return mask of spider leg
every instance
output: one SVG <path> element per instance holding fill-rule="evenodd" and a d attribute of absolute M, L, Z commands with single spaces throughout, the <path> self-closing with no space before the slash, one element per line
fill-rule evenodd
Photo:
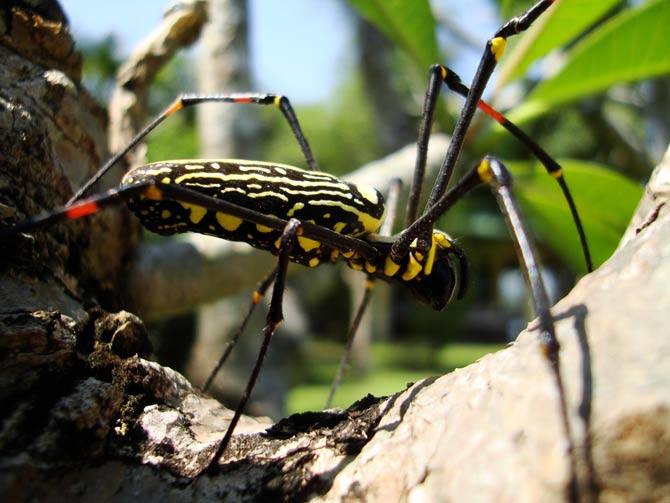
<path fill-rule="evenodd" d="M 407 229 L 408 233 L 421 228 L 424 219 L 433 222 L 443 214 L 465 195 L 480 184 L 486 183 L 491 187 L 503 215 L 512 238 L 525 279 L 531 293 L 535 313 L 539 320 L 540 335 L 539 340 L 541 350 L 551 369 L 559 395 L 559 410 L 567 442 L 570 467 L 570 479 L 568 487 L 569 501 L 576 501 L 578 496 L 574 442 L 568 418 L 567 400 L 560 369 L 559 346 L 550 309 L 550 302 L 540 272 L 539 261 L 521 212 L 512 192 L 512 176 L 502 162 L 492 157 L 486 157 L 472 168 L 426 211 L 423 216 Z"/>
<path fill-rule="evenodd" d="M 259 282 L 252 294 L 252 300 L 241 323 L 230 336 L 227 341 L 224 349 L 217 363 L 210 373 L 202 388 L 205 393 L 208 390 L 216 376 L 227 360 L 237 342 L 244 331 L 256 307 L 264 297 L 269 287 L 273 283 L 277 273 L 276 267 L 264 278 Z"/>
<path fill-rule="evenodd" d="M 406 229 L 394 245 L 392 253 L 394 257 L 406 256 L 411 243 L 417 238 L 420 249 L 427 250 L 430 245 L 432 232 L 436 219 L 427 216 L 446 191 L 465 141 L 466 135 L 485 88 L 504 50 L 507 38 L 528 29 L 537 18 L 553 4 L 555 0 L 541 0 L 525 12 L 504 24 L 487 43 L 472 84 L 453 132 L 450 144 L 422 216 Z M 432 117 L 426 114 L 425 108 L 434 105 L 439 86 L 432 70 L 422 123 L 423 136 L 420 133 L 417 163 L 425 163 L 425 158 L 422 162 L 422 148 L 427 148 L 427 134 Z M 414 226 L 415 222 L 420 222 L 420 226 Z M 412 192 L 420 190 L 412 188 Z M 414 183 L 417 188 L 421 185 Z M 418 200 L 418 193 L 414 197 Z"/>
<path fill-rule="evenodd" d="M 538 143 L 533 140 L 521 129 L 485 101 L 481 99 L 478 104 L 478 108 L 491 117 L 520 141 L 544 166 L 548 174 L 556 180 L 559 185 L 570 210 L 571 215 L 576 227 L 588 272 L 593 272 L 593 266 L 585 232 L 573 198 L 566 181 L 564 172 L 560 164 L 545 151 Z M 463 84 L 459 76 L 451 70 L 440 65 L 435 65 L 431 69 L 432 73 L 439 71 L 446 86 L 452 91 L 466 98 L 471 90 Z"/>
<path fill-rule="evenodd" d="M 267 315 L 263 341 L 256 362 L 231 422 L 208 467 L 209 471 L 215 469 L 220 459 L 227 447 L 252 392 L 259 374 L 272 337 L 283 320 L 282 305 L 290 253 L 294 246 L 298 236 L 302 233 L 302 225 L 300 221 L 292 218 L 287 223 L 282 233 L 278 257 L 278 264 L 274 275 L 274 286 L 269 309 Z"/>
<path fill-rule="evenodd" d="M 31 217 L 13 226 L 0 228 L 0 239 L 14 236 L 51 223 L 85 217 L 94 213 L 107 206 L 119 205 L 135 197 L 143 197 L 156 200 L 169 199 L 198 205 L 209 211 L 221 212 L 255 224 L 262 225 L 272 229 L 282 231 L 289 222 L 280 218 L 266 215 L 257 211 L 220 199 L 215 198 L 189 188 L 170 183 L 163 183 L 152 179 L 109 190 L 99 195 L 87 198 L 48 212 Z M 302 235 L 343 252 L 353 251 L 370 262 L 378 262 L 378 253 L 373 245 L 361 239 L 342 234 L 313 223 L 301 222 Z"/>
<path fill-rule="evenodd" d="M 531 293 L 535 313 L 539 320 L 539 341 L 542 352 L 550 367 L 557 387 L 561 420 L 568 446 L 567 450 L 570 466 L 570 479 L 568 487 L 569 501 L 578 501 L 575 447 L 568 415 L 568 406 L 560 366 L 559 350 L 560 346 L 556 336 L 554 324 L 550 309 L 550 303 L 540 271 L 540 264 L 520 209 L 512 193 L 512 176 L 502 162 L 493 157 L 486 157 L 480 163 L 477 168 L 483 181 L 489 184 L 503 214 L 516 249 L 520 265 Z"/>

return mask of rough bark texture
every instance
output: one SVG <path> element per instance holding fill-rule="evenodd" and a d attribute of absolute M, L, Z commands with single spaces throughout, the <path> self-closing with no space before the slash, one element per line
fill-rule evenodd
<path fill-rule="evenodd" d="M 3 501 L 337 501 L 498 501 L 537 502 L 566 501 L 569 461 L 558 409 L 556 388 L 531 326 L 512 346 L 444 377 L 426 379 L 387 399 L 366 398 L 346 411 L 327 411 L 290 417 L 264 432 L 268 421 L 245 419 L 216 473 L 201 474 L 224 432 L 231 413 L 196 390 L 180 375 L 145 359 L 150 353 L 141 321 L 126 312 L 112 315 L 97 306 L 119 304 L 126 253 L 135 243 L 124 211 L 111 211 L 87 220 L 55 226 L 0 242 L 0 422 L 0 494 Z M 670 341 L 666 314 L 670 301 L 670 205 L 670 156 L 658 171 L 631 237 L 603 267 L 583 279 L 553 310 L 556 320 L 582 501 L 670 501 Z M 5 223 L 61 204 L 104 157 L 104 114 L 78 85 L 78 64 L 64 26 L 40 13 L 16 7 L 0 14 L 0 215 Z"/>

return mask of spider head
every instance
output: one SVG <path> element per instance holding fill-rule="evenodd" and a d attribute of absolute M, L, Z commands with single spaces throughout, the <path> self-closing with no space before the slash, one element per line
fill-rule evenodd
<path fill-rule="evenodd" d="M 464 295 L 467 278 L 467 262 L 462 249 L 453 242 L 446 233 L 434 230 L 429 250 L 420 249 L 415 238 L 401 260 L 396 261 L 391 258 L 393 245 L 397 242 L 394 237 L 371 235 L 366 237 L 368 242 L 374 244 L 382 263 L 369 263 L 359 254 L 342 255 L 349 266 L 356 270 L 362 270 L 382 280 L 402 285 L 421 303 L 429 305 L 436 310 L 441 310 L 455 297 L 459 299 Z"/>
<path fill-rule="evenodd" d="M 419 272 L 408 277 L 403 274 L 401 278 L 404 285 L 419 302 L 430 305 L 434 310 L 441 310 L 455 297 L 459 299 L 464 295 L 467 277 L 467 263 L 463 251 L 450 239 L 448 235 L 440 231 L 434 231 L 432 238 L 432 247 L 427 255 L 416 250 L 414 242 L 410 249 L 406 271 L 410 270 L 409 263 L 418 264 Z"/>

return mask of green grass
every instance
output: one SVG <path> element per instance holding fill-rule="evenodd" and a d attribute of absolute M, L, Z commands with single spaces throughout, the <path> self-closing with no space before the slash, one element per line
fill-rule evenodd
<path fill-rule="evenodd" d="M 340 386 L 335 397 L 333 406 L 344 408 L 368 394 L 379 396 L 386 396 L 405 389 L 407 385 L 428 377 L 445 373 L 457 368 L 464 367 L 480 358 L 484 355 L 502 349 L 502 344 L 455 343 L 436 348 L 423 344 L 391 343 L 376 343 L 372 345 L 370 371 L 364 375 L 353 375 L 351 371 Z M 341 347 L 331 342 L 315 342 L 309 347 L 308 382 L 292 389 L 287 399 L 287 409 L 289 413 L 322 409 L 330 387 L 330 383 L 336 372 L 338 360 L 342 352 Z"/>
<path fill-rule="evenodd" d="M 485 355 L 502 349 L 506 345 L 500 344 L 468 343 L 456 343 L 446 345 L 439 349 L 437 357 L 443 367 L 449 370 L 465 367 Z"/>
<path fill-rule="evenodd" d="M 376 396 L 384 396 L 392 394 L 405 388 L 410 384 L 431 375 L 424 373 L 389 369 L 389 370 L 373 372 L 367 376 L 354 379 L 345 380 L 339 388 L 333 402 L 334 407 L 345 408 L 370 393 Z M 310 410 L 318 410 L 322 409 L 330 387 L 330 383 L 324 384 L 303 385 L 292 389 L 287 398 L 287 409 L 289 413 L 300 412 Z"/>

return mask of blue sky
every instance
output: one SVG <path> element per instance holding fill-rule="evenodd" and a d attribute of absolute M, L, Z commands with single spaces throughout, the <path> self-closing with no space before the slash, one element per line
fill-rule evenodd
<path fill-rule="evenodd" d="M 258 90 L 277 92 L 289 95 L 296 103 L 323 100 L 337 83 L 337 79 L 324 79 L 324 74 L 339 75 L 337 68 L 347 63 L 352 34 L 347 21 L 347 14 L 338 0 L 284 0 L 280 1 L 252 0 L 250 9 L 252 70 Z M 93 3 L 89 0 L 60 0 L 68 16 L 76 38 L 100 38 L 111 33 L 117 36 L 123 53 L 127 54 L 160 20 L 167 2 L 154 0 L 145 1 L 127 0 Z M 317 82 L 318 86 L 307 84 Z"/>
<path fill-rule="evenodd" d="M 338 76 L 346 74 L 341 68 L 353 63 L 351 59 L 353 35 L 343 0 L 250 0 L 250 49 L 255 91 L 277 92 L 287 95 L 296 103 L 324 100 L 338 83 Z M 113 2 L 92 2 L 88 0 L 60 0 L 69 19 L 76 38 L 101 38 L 112 33 L 116 35 L 123 54 L 127 54 L 160 20 L 168 0 L 117 0 Z M 483 42 L 496 28 L 496 23 L 486 6 L 487 0 L 442 0 L 437 3 L 445 13 Z M 479 53 L 465 51 L 466 58 L 451 64 L 465 79 L 473 73 Z"/>

